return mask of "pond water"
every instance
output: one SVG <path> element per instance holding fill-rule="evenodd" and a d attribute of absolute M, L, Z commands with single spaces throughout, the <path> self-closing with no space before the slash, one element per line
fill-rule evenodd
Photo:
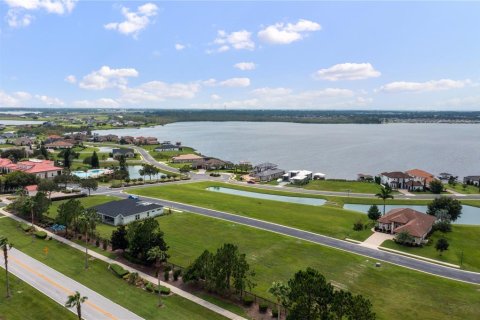
<path fill-rule="evenodd" d="M 269 194 L 259 193 L 234 189 L 219 187 L 210 187 L 206 189 L 209 191 L 224 193 L 227 194 L 253 198 L 271 200 L 285 202 L 300 204 L 308 205 L 321 206 L 327 201 L 323 199 L 312 198 L 298 197 L 284 196 Z"/>
<path fill-rule="evenodd" d="M 44 122 L 40 121 L 36 121 L 22 120 L 4 120 L 0 119 L 0 124 L 9 125 L 24 125 L 37 124 L 41 124 Z"/>
<path fill-rule="evenodd" d="M 141 165 L 135 165 L 131 166 L 128 166 L 129 178 L 131 179 L 135 179 L 142 178 L 147 181 L 151 179 L 150 178 L 149 176 L 142 176 L 139 174 L 139 170 L 143 168 L 142 167 Z M 162 173 L 159 173 L 158 176 L 152 176 L 152 180 L 156 180 L 158 178 L 166 177 L 166 175 Z"/>
<path fill-rule="evenodd" d="M 480 225 L 480 208 L 466 205 L 461 205 L 463 206 L 461 217 L 454 222 L 454 224 L 476 225 Z M 428 207 L 424 205 L 386 205 L 386 212 L 392 209 L 399 208 L 409 208 L 417 211 L 426 213 Z M 343 209 L 358 211 L 366 214 L 371 205 L 357 204 L 344 204 Z M 381 212 L 383 212 L 383 205 L 377 205 Z"/>

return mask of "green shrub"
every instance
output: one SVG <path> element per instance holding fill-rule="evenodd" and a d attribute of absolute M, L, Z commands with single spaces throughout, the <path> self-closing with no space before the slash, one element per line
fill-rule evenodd
<path fill-rule="evenodd" d="M 145 287 L 145 289 L 149 292 L 153 292 L 154 290 L 154 286 L 152 285 L 153 284 L 149 282 Z"/>
<path fill-rule="evenodd" d="M 243 304 L 248 307 L 252 305 L 254 301 L 253 297 L 249 296 L 244 296 L 243 299 Z"/>
<path fill-rule="evenodd" d="M 180 269 L 176 269 L 173 273 L 173 277 L 174 281 L 177 281 L 179 277 L 182 273 L 182 270 Z"/>
<path fill-rule="evenodd" d="M 260 303 L 259 306 L 259 312 L 262 313 L 266 313 L 268 309 L 268 304 L 263 302 L 264 303 Z"/>
<path fill-rule="evenodd" d="M 164 281 L 169 281 L 169 279 L 170 271 L 166 269 L 165 268 L 164 275 Z"/>
<path fill-rule="evenodd" d="M 161 286 L 160 290 L 161 294 L 165 295 L 169 295 L 171 291 L 170 288 L 165 287 Z"/>
<path fill-rule="evenodd" d="M 272 317 L 274 318 L 278 318 L 278 309 L 276 308 L 274 309 L 272 309 L 272 310 L 271 314 L 272 312 Z"/>
<path fill-rule="evenodd" d="M 353 228 L 354 231 L 359 231 L 363 230 L 364 226 L 362 221 L 358 221 L 354 223 Z"/>
<path fill-rule="evenodd" d="M 123 278 L 124 276 L 129 274 L 129 272 L 121 267 L 120 265 L 116 264 L 110 264 L 110 268 L 118 277 Z"/>
<path fill-rule="evenodd" d="M 21 229 L 26 232 L 30 232 L 32 228 L 32 226 L 28 224 L 24 223 L 21 223 L 20 226 Z"/>
<path fill-rule="evenodd" d="M 34 234 L 36 238 L 43 239 L 45 239 L 47 237 L 47 233 L 43 231 L 36 231 Z"/>

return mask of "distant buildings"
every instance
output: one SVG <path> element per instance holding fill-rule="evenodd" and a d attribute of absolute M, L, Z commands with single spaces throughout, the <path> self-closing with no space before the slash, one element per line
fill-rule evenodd
<path fill-rule="evenodd" d="M 70 142 L 68 142 L 64 140 L 57 140 L 55 141 L 44 145 L 48 149 L 69 149 L 74 147 L 74 144 Z"/>
<path fill-rule="evenodd" d="M 476 176 L 465 176 L 463 180 L 464 184 L 471 185 L 480 186 L 480 175 Z"/>

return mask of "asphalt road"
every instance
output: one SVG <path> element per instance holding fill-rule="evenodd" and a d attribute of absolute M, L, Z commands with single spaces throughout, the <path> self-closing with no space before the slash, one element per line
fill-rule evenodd
<path fill-rule="evenodd" d="M 87 296 L 89 299 L 82 304 L 82 316 L 84 320 L 139 320 L 144 319 L 92 290 L 36 260 L 16 249 L 12 248 L 9 252 L 9 271 L 13 274 L 41 292 L 61 305 L 65 305 L 68 295 L 73 294 L 76 290 L 80 292 L 82 296 Z M 0 258 L 1 266 L 4 267 L 3 253 Z M 76 309 L 72 311 L 76 313 Z"/>
<path fill-rule="evenodd" d="M 206 216 L 225 220 L 288 236 L 293 237 L 356 254 L 362 255 L 378 261 L 384 261 L 404 267 L 427 273 L 452 279 L 471 283 L 480 284 L 480 273 L 465 271 L 428 262 L 393 253 L 365 247 L 350 242 L 329 237 L 265 221 L 250 218 L 229 213 L 176 202 L 153 198 L 148 198 L 149 202 L 156 203 L 176 209 Z M 124 193 L 120 190 L 110 190 L 108 194 L 124 198 L 128 197 L 128 193 Z"/>

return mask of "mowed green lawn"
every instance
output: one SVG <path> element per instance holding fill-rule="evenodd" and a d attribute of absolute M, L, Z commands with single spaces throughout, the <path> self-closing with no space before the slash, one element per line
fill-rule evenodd
<path fill-rule="evenodd" d="M 6 281 L 4 269 L 0 268 L 0 319 L 11 320 L 39 320 L 62 319 L 77 319 L 76 315 L 50 298 L 13 275 L 9 273 L 9 279 L 12 295 L 8 300 L 5 296 L 5 281 Z"/>
<path fill-rule="evenodd" d="M 446 184 L 444 185 L 446 189 L 449 189 L 459 193 L 466 194 L 478 194 L 480 193 L 480 189 L 478 186 L 468 185 L 464 188 L 463 189 L 463 185 L 459 183 L 458 182 L 455 186 L 448 184 Z"/>
<path fill-rule="evenodd" d="M 374 266 L 375 260 L 322 246 L 297 239 L 225 221 L 189 213 L 175 213 L 157 218 L 164 233 L 166 241 L 170 247 L 169 252 L 171 256 L 170 261 L 180 265 L 187 266 L 206 249 L 214 250 L 226 242 L 237 244 L 241 252 L 245 252 L 249 262 L 255 271 L 257 286 L 253 288 L 254 292 L 265 297 L 269 297 L 268 289 L 272 282 L 278 280 L 287 281 L 296 271 L 310 267 L 316 268 L 337 286 L 368 297 L 372 302 L 379 319 L 475 319 L 480 313 L 479 295 L 480 287 L 433 276 L 385 263 L 379 269 Z"/>
<path fill-rule="evenodd" d="M 105 203 L 116 200 L 120 200 L 120 198 L 112 196 L 106 195 L 97 195 L 93 196 L 92 194 L 92 196 L 80 198 L 75 198 L 80 201 L 85 208 L 88 208 Z M 56 217 L 58 212 L 58 207 L 62 204 L 69 200 L 62 200 L 60 201 L 53 201 L 46 215 L 51 218 L 55 218 Z"/>
<path fill-rule="evenodd" d="M 10 241 L 15 244 L 16 248 L 62 273 L 83 284 L 146 319 L 224 319 L 224 318 L 196 304 L 176 295 L 169 296 L 163 298 L 164 308 L 157 308 L 157 296 L 130 285 L 125 281 L 118 278 L 107 269 L 108 265 L 100 260 L 90 261 L 90 266 L 88 270 L 84 270 L 84 253 L 53 240 L 49 241 L 36 239 L 32 244 L 31 238 L 18 228 L 18 223 L 10 219 L 0 219 L 0 234 L 7 236 Z M 50 249 L 47 259 L 43 253 L 43 249 L 46 245 Z"/>
<path fill-rule="evenodd" d="M 452 232 L 444 233 L 437 231 L 429 238 L 429 244 L 422 247 L 408 247 L 397 244 L 393 241 L 390 240 L 383 243 L 382 246 L 412 254 L 418 255 L 458 265 L 461 265 L 463 259 L 463 265 L 464 269 L 480 272 L 480 226 L 452 225 Z M 435 243 L 442 237 L 447 239 L 449 243 L 449 249 L 440 256 L 435 247 Z M 463 252 L 463 258 L 462 257 L 462 250 Z"/>
<path fill-rule="evenodd" d="M 223 211 L 272 222 L 309 231 L 342 239 L 347 237 L 359 240 L 365 240 L 372 232 L 368 229 L 361 231 L 353 231 L 353 225 L 358 219 L 367 223 L 368 219 L 366 215 L 356 212 L 333 207 L 304 205 L 268 200 L 259 199 L 218 193 L 204 190 L 208 187 L 214 185 L 210 182 L 177 185 L 157 186 L 149 188 L 129 189 L 129 193 L 145 196 L 161 198 Z"/>
<path fill-rule="evenodd" d="M 328 180 L 312 180 L 307 184 L 302 186 L 288 185 L 286 186 L 293 187 L 300 187 L 309 190 L 335 191 L 337 192 L 364 193 L 375 194 L 379 192 L 381 188 L 378 184 L 371 182 L 348 181 Z"/>

